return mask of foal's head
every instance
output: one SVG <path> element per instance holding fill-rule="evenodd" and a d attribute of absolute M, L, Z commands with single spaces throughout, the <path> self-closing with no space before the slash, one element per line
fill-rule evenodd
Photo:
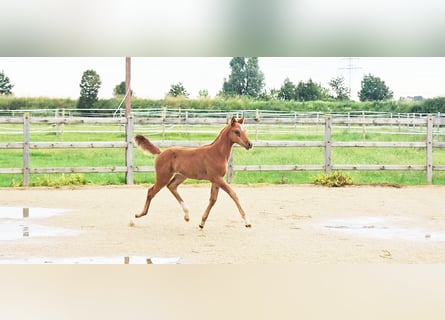
<path fill-rule="evenodd" d="M 252 144 L 248 137 L 246 132 L 242 125 L 243 125 L 244 121 L 244 117 L 238 120 L 237 121 L 235 117 L 232 117 L 232 118 L 229 125 L 230 126 L 228 135 L 230 140 L 234 143 L 236 143 L 248 150 L 252 148 Z"/>

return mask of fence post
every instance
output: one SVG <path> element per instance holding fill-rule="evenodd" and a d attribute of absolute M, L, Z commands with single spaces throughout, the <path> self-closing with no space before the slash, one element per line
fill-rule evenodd
<path fill-rule="evenodd" d="M 366 126 L 364 122 L 365 118 L 365 111 L 362 111 L 362 117 L 363 121 L 362 128 L 362 141 L 365 142 L 366 140 Z"/>
<path fill-rule="evenodd" d="M 227 183 L 231 184 L 233 180 L 233 146 L 232 149 L 230 153 L 227 166 L 227 170 L 226 179 Z M 226 117 L 226 121 L 227 125 L 232 117 L 232 115 L 231 114 L 227 113 Z"/>
<path fill-rule="evenodd" d="M 30 115 L 28 112 L 24 113 L 23 124 L 23 186 L 28 188 L 29 184 L 29 176 L 30 168 L 29 170 L 30 154 Z"/>
<path fill-rule="evenodd" d="M 55 110 L 55 121 L 56 119 L 55 128 L 55 135 L 58 136 L 59 136 L 59 122 L 57 121 L 59 118 L 59 110 L 57 107 Z"/>
<path fill-rule="evenodd" d="M 229 157 L 228 162 L 228 168 L 226 177 L 227 183 L 231 184 L 233 181 L 233 150 L 232 150 Z"/>
<path fill-rule="evenodd" d="M 134 184 L 134 166 L 133 149 L 134 119 L 132 114 L 131 114 L 127 116 L 126 135 L 126 159 L 125 157 L 127 171 L 126 169 L 126 184 L 130 185 Z"/>
<path fill-rule="evenodd" d="M 348 125 L 348 131 L 350 131 L 351 127 L 350 119 L 351 120 L 350 112 L 347 113 L 347 117 L 348 121 L 347 119 Z"/>
<path fill-rule="evenodd" d="M 165 133 L 166 125 L 165 125 L 167 114 L 167 107 L 163 107 L 161 111 L 162 123 L 162 141 L 166 140 L 165 139 Z"/>
<path fill-rule="evenodd" d="M 325 117 L 325 173 L 328 173 L 327 174 L 331 172 L 332 165 L 331 164 L 331 145 L 332 125 L 332 115 L 328 114 Z"/>
<path fill-rule="evenodd" d="M 184 121 L 185 125 L 185 133 L 188 137 L 188 110 L 186 110 L 185 113 L 185 117 Z"/>
<path fill-rule="evenodd" d="M 260 113 L 259 109 L 256 109 L 255 118 L 256 125 L 255 134 L 255 141 L 258 141 L 258 135 L 260 119 Z"/>
<path fill-rule="evenodd" d="M 427 182 L 428 184 L 432 184 L 433 171 L 433 126 L 434 120 L 433 122 L 433 117 L 430 113 L 427 118 L 427 131 L 426 152 L 426 168 Z"/>
<path fill-rule="evenodd" d="M 64 141 L 64 123 L 63 121 L 60 125 L 61 131 L 60 133 L 61 137 L 61 141 Z M 65 121 L 65 108 L 63 108 L 62 111 L 62 120 Z"/>

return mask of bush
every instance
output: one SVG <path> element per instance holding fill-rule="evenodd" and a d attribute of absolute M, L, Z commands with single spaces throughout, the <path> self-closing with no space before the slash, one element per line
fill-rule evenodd
<path fill-rule="evenodd" d="M 332 172 L 328 174 L 321 174 L 313 178 L 313 183 L 317 185 L 321 185 L 331 187 L 342 187 L 346 185 L 351 185 L 353 184 L 352 180 L 349 175 L 341 172 Z"/>
<path fill-rule="evenodd" d="M 76 100 L 59 98 L 36 97 L 34 98 L 19 98 L 12 96 L 0 96 L 0 110 L 19 110 L 42 109 L 58 109 L 67 108 L 67 109 L 76 107 Z"/>
<path fill-rule="evenodd" d="M 35 186 L 45 186 L 54 187 L 58 188 L 62 186 L 68 186 L 85 185 L 87 182 L 85 178 L 82 174 L 77 174 L 65 175 L 63 174 L 59 177 L 50 177 L 49 175 L 45 175 L 45 176 L 41 178 L 37 178 L 35 182 L 30 185 Z"/>
<path fill-rule="evenodd" d="M 439 112 L 444 113 L 445 111 L 445 97 L 439 97 L 437 98 L 427 99 L 423 101 L 423 103 L 416 106 L 415 110 L 412 111 L 414 112 L 427 113 L 435 113 Z"/>

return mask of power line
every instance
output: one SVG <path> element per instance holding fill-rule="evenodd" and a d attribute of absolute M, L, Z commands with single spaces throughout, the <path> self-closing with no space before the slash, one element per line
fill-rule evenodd
<path fill-rule="evenodd" d="M 347 66 L 339 69 L 348 70 L 349 74 L 349 90 L 351 96 L 352 94 L 352 84 L 351 86 L 352 78 L 352 70 L 359 69 L 361 69 L 362 68 L 354 65 L 353 66 L 353 61 L 356 60 L 360 59 L 359 58 L 347 57 L 349 58 L 344 58 L 341 60 L 347 60 Z"/>

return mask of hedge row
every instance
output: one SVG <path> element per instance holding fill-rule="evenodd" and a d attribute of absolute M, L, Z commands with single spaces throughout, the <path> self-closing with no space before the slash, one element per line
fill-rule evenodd
<path fill-rule="evenodd" d="M 374 111 L 400 113 L 408 113 L 412 112 L 423 113 L 430 113 L 445 112 L 445 97 L 427 99 L 420 102 L 385 101 L 375 102 L 333 101 L 311 101 L 305 102 L 273 100 L 256 100 L 248 98 L 229 98 L 197 99 L 175 98 L 169 98 L 158 100 L 135 98 L 132 99 L 132 109 L 147 108 L 160 108 L 165 107 L 172 108 L 218 110 L 257 110 L 297 111 L 306 112 L 336 112 L 359 111 Z M 7 96 L 0 96 L 0 110 L 60 109 L 64 108 L 68 109 L 72 109 L 76 108 L 77 100 L 72 99 L 52 98 L 38 97 L 40 98 L 22 98 Z M 110 99 L 100 99 L 92 108 L 99 109 L 115 109 L 122 103 L 122 98 L 114 98 Z"/>

